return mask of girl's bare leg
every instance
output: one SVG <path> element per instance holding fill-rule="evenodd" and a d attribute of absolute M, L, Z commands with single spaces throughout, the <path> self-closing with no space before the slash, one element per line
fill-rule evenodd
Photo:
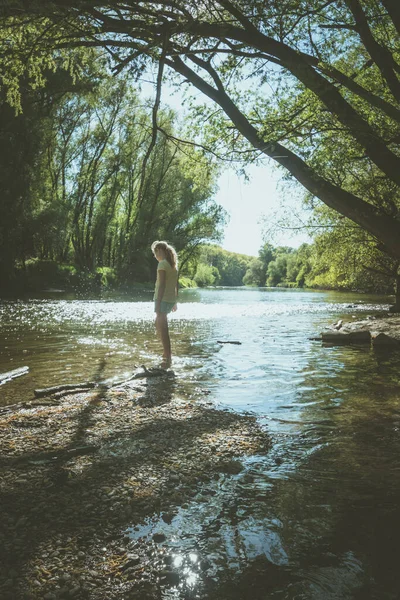
<path fill-rule="evenodd" d="M 157 331 L 161 340 L 163 348 L 163 357 L 165 362 L 170 363 L 171 361 L 171 346 L 169 334 L 167 315 L 162 313 L 157 315 L 156 320 L 156 325 Z"/>

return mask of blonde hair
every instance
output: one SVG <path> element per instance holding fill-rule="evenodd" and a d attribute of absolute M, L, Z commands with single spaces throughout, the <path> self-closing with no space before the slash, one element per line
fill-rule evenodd
<path fill-rule="evenodd" d="M 156 240 L 151 244 L 151 249 L 154 255 L 155 255 L 158 250 L 162 250 L 165 254 L 167 260 L 172 268 L 178 268 L 178 259 L 176 251 L 172 246 L 165 241 Z"/>

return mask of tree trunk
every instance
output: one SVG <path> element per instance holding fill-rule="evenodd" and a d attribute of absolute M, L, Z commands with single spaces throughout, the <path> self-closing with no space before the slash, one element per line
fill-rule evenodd
<path fill-rule="evenodd" d="M 390 312 L 400 312 L 400 270 L 398 270 L 398 271 L 395 278 L 395 303 L 394 305 L 390 307 Z"/>

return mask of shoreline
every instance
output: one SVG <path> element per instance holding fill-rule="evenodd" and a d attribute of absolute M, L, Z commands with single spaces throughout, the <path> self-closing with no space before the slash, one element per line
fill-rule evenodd
<path fill-rule="evenodd" d="M 109 389 L 99 388 L 27 408 L 19 408 L 0 415 L 1 439 L 1 476 L 0 480 L 2 515 L 0 585 L 0 596 L 6 600 L 55 600 L 66 598 L 109 600 L 124 598 L 160 598 L 164 589 L 186 584 L 171 562 L 168 534 L 154 530 L 150 536 L 137 539 L 128 532 L 141 526 L 147 518 L 156 516 L 166 525 L 199 494 L 207 501 L 208 494 L 216 493 L 211 487 L 220 481 L 233 477 L 243 469 L 242 460 L 247 456 L 267 453 L 270 448 L 270 439 L 254 417 L 219 409 L 205 399 L 207 390 L 199 390 L 195 398 L 181 399 L 174 375 L 169 372 L 160 376 L 126 382 Z M 207 581 L 207 563 L 200 565 L 203 580 Z"/>
<path fill-rule="evenodd" d="M 391 348 L 395 349 L 400 348 L 400 315 L 391 312 L 377 315 L 371 315 L 364 319 L 358 321 L 338 322 L 332 325 L 322 332 L 319 338 L 312 338 L 316 340 L 326 343 L 335 344 L 369 344 L 373 347 Z"/>

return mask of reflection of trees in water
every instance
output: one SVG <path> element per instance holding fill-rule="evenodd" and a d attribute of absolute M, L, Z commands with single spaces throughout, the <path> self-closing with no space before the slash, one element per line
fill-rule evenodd
<path fill-rule="evenodd" d="M 300 597 L 306 599 L 316 592 L 318 598 L 367 598 L 390 597 L 400 588 L 400 581 L 394 544 L 399 535 L 400 511 L 400 412 L 397 388 L 400 354 L 375 352 L 365 348 L 318 348 L 303 372 L 303 392 L 299 391 L 295 403 L 300 405 L 302 425 L 279 445 L 283 455 L 283 464 L 265 473 L 266 462 L 261 460 L 240 477 L 234 495 L 221 511 L 219 519 L 231 528 L 231 538 L 239 566 L 222 577 L 214 592 L 216 598 L 251 598 L 280 597 L 284 590 L 291 590 L 285 598 Z M 255 558 L 246 545 L 246 527 L 259 529 L 259 556 Z M 279 548 L 288 554 L 288 565 L 281 560 Z M 279 469 L 282 475 L 270 473 Z M 267 540 L 267 546 L 263 548 L 262 540 Z"/>

